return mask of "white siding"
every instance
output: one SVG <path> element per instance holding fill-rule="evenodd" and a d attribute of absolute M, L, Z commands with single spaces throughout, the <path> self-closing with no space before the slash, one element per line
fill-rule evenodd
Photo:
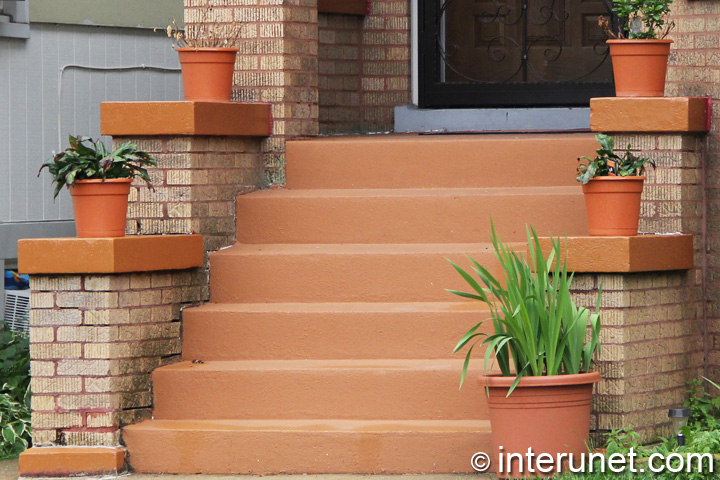
<path fill-rule="evenodd" d="M 45 173 L 37 179 L 38 168 L 52 153 L 66 147 L 68 134 L 97 137 L 100 133 L 100 103 L 104 101 L 163 100 L 178 100 L 182 98 L 182 88 L 177 57 L 164 33 L 138 29 L 40 24 L 32 24 L 30 40 L 0 39 L 0 223 L 32 222 L 72 219 L 71 201 L 66 191 L 53 202 L 49 176 Z M 108 147 L 111 139 L 104 139 Z"/>

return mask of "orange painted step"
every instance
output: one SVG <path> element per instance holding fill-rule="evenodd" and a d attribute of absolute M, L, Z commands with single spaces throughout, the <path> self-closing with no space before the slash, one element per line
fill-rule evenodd
<path fill-rule="evenodd" d="M 320 418 L 378 420 L 406 420 L 419 419 L 434 420 L 483 419 L 488 415 L 482 390 L 469 382 L 465 388 L 459 389 L 463 359 L 407 360 L 403 359 L 325 360 L 212 361 L 201 364 L 183 362 L 159 368 L 153 371 L 154 419 L 315 419 Z M 473 379 L 480 373 L 482 359 L 467 374 Z"/>
<path fill-rule="evenodd" d="M 447 293 L 445 288 L 468 291 L 469 287 L 449 263 L 448 258 L 469 269 L 471 263 L 464 257 L 466 253 L 497 275 L 499 267 L 488 244 L 358 244 L 336 245 L 317 244 L 309 245 L 237 245 L 211 254 L 210 285 L 211 302 L 217 303 L 316 302 L 430 302 L 464 301 L 459 297 Z"/>
<path fill-rule="evenodd" d="M 531 224 L 542 236 L 579 236 L 588 234 L 586 217 L 583 213 L 585 208 L 582 190 L 578 184 L 567 187 L 551 187 L 447 189 L 299 190 L 272 189 L 237 197 L 237 242 L 242 243 L 466 243 L 490 241 L 491 218 L 504 241 L 522 241 L 526 239 L 526 225 Z"/>
<path fill-rule="evenodd" d="M 280 359 L 351 359 L 388 358 L 426 359 L 435 358 L 460 358 L 451 351 L 468 328 L 489 317 L 489 313 L 481 302 L 428 302 L 424 303 L 317 303 L 233 304 L 210 304 L 183 310 L 183 360 L 217 360 Z M 493 327 L 489 321 L 483 327 L 488 333 Z"/>
<path fill-rule="evenodd" d="M 444 421 L 440 420 L 384 421 L 332 420 L 184 421 L 152 420 L 124 427 L 123 439 L 129 451 L 129 464 L 134 471 L 143 473 L 210 474 L 246 474 L 261 475 L 285 473 L 290 474 L 353 473 L 386 473 L 391 474 L 471 472 L 470 457 L 478 451 L 489 452 L 491 448 L 489 422 L 473 420 Z"/>
<path fill-rule="evenodd" d="M 443 188 L 575 185 L 575 173 L 578 155 L 593 156 L 597 147 L 594 134 L 584 133 L 565 134 L 490 134 L 468 135 L 427 135 L 407 134 L 344 136 L 292 141 L 287 143 L 287 187 L 296 189 L 349 188 Z"/>

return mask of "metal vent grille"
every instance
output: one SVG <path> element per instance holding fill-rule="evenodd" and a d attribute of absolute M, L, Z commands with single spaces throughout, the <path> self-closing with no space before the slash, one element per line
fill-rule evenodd
<path fill-rule="evenodd" d="M 4 320 L 5 324 L 9 326 L 10 330 L 27 334 L 29 333 L 30 296 L 30 290 L 5 290 L 5 303 Z"/>

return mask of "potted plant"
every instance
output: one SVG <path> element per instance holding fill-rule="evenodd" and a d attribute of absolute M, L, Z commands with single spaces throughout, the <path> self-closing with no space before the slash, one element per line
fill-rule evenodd
<path fill-rule="evenodd" d="M 88 137 L 79 137 L 69 136 L 70 147 L 49 159 L 43 164 L 38 174 L 47 167 L 55 184 L 54 195 L 55 199 L 64 186 L 68 187 L 72 196 L 77 232 L 78 237 L 124 237 L 128 202 L 128 196 L 133 178 L 139 177 L 150 186 L 150 178 L 145 167 L 157 165 L 155 160 L 147 153 L 139 150 L 136 144 L 129 142 L 124 143 L 112 152 L 108 151 L 102 142 Z"/>
<path fill-rule="evenodd" d="M 473 349 L 482 338 L 481 346 L 486 347 L 484 358 L 485 373 L 477 380 L 487 391 L 495 460 L 500 452 L 525 455 L 530 447 L 535 455 L 546 453 L 556 458 L 558 453 L 572 453 L 576 456 L 587 451 L 593 384 L 601 380 L 599 373 L 590 371 L 595 352 L 599 350 L 600 317 L 586 308 L 576 306 L 569 291 L 574 274 L 567 272 L 566 262 L 560 260 L 560 241 L 552 238 L 552 249 L 545 258 L 535 229 L 528 228 L 528 253 L 519 253 L 501 242 L 493 226 L 491 239 L 503 276 L 497 279 L 489 270 L 470 259 L 479 281 L 453 262 L 454 267 L 472 288 L 472 293 L 449 290 L 453 294 L 486 303 L 490 310 L 494 333 L 487 335 L 478 331 L 483 322 L 476 324 L 461 339 L 455 348 L 455 353 L 467 347 L 461 380 L 462 386 Z M 500 478 L 530 474 L 527 463 L 523 469 L 513 461 L 511 467 L 496 465 Z M 500 374 L 490 373 L 492 356 L 500 370 Z M 550 473 L 540 471 L 533 463 L 535 473 Z"/>
<path fill-rule="evenodd" d="M 583 156 L 577 159 L 583 163 L 579 163 L 577 180 L 581 182 L 584 193 L 590 236 L 637 236 L 639 220 L 641 197 L 645 178 L 644 174 L 646 165 L 655 166 L 655 162 L 647 156 L 637 156 L 630 151 L 630 143 L 622 157 L 614 152 L 614 139 L 606 134 L 597 134 L 596 138 L 600 144 L 594 159 Z"/>
<path fill-rule="evenodd" d="M 600 17 L 600 25 L 609 37 L 608 43 L 612 60 L 616 92 L 616 97 L 655 97 L 664 95 L 665 79 L 671 40 L 665 39 L 670 29 L 674 26 L 673 22 L 666 23 L 665 18 L 669 13 L 672 0 L 613 0 L 613 10 L 618 20 L 618 30 L 616 35 L 611 29 L 608 20 Z"/>
<path fill-rule="evenodd" d="M 228 24 L 217 23 L 213 17 L 213 6 L 207 2 L 200 11 L 200 22 L 186 25 L 185 29 L 179 29 L 174 20 L 166 29 L 167 36 L 173 39 L 173 46 L 178 53 L 182 71 L 184 98 L 189 101 L 231 101 L 234 68 L 238 49 L 233 46 L 241 32 L 241 25 L 232 23 Z"/>

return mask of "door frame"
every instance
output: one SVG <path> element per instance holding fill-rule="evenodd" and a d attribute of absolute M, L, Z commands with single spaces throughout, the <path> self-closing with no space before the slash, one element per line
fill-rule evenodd
<path fill-rule="evenodd" d="M 437 0 L 411 0 L 411 26 L 412 102 L 421 108 L 529 108 L 566 107 L 588 107 L 590 98 L 615 95 L 613 83 L 587 82 L 559 82 L 555 84 L 466 83 L 447 84 L 436 81 L 439 76 L 440 56 L 436 47 L 437 29 L 433 15 Z"/>

